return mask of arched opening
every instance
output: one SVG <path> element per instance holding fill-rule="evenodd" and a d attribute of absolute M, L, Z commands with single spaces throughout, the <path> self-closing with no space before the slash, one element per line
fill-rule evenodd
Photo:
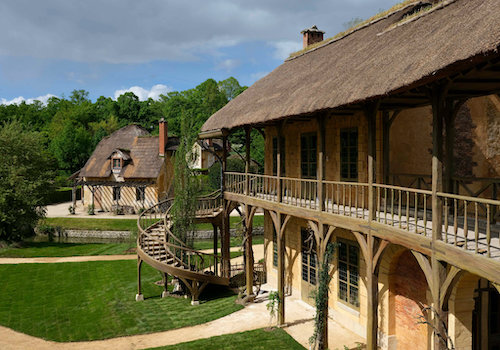
<path fill-rule="evenodd" d="M 396 349 L 428 349 L 428 326 L 418 322 L 422 320 L 418 317 L 423 316 L 421 309 L 421 305 L 427 305 L 427 292 L 428 288 L 425 276 L 413 255 L 408 249 L 396 257 L 391 264 L 390 279 L 389 314 L 390 312 L 389 332 L 396 337 Z"/>

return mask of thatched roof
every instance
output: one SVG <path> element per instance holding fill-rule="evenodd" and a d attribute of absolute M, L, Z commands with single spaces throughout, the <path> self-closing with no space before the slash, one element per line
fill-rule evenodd
<path fill-rule="evenodd" d="M 225 128 L 230 129 L 244 125 L 261 124 L 287 117 L 307 114 L 317 111 L 338 109 L 378 98 L 405 92 L 473 66 L 480 62 L 499 57 L 500 37 L 500 0 L 447 0 L 429 11 L 425 11 L 409 20 L 401 20 L 410 8 L 404 7 L 345 36 L 287 61 L 253 85 L 209 118 L 202 128 L 205 133 Z"/>
<path fill-rule="evenodd" d="M 111 155 L 117 152 L 123 155 L 125 164 L 121 171 L 120 176 L 126 179 L 157 179 L 165 158 L 159 156 L 159 136 L 151 136 L 147 130 L 137 125 L 129 125 L 114 132 L 100 141 L 93 153 L 79 173 L 79 178 L 108 178 L 111 174 Z M 174 140 L 169 139 L 169 143 L 173 146 Z"/>

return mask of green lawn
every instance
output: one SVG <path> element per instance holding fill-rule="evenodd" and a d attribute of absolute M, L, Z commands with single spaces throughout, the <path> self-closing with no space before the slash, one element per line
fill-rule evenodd
<path fill-rule="evenodd" d="M 69 243 L 47 242 L 23 242 L 19 248 L 11 247 L 0 249 L 0 257 L 24 258 L 37 257 L 57 257 L 80 256 L 107 255 L 135 254 L 135 250 L 131 249 L 136 247 L 136 241 L 125 243 Z"/>
<path fill-rule="evenodd" d="M 225 335 L 192 341 L 164 347 L 155 348 L 155 350 L 196 350 L 200 349 L 209 350 L 216 350 L 220 349 L 233 350 L 245 349 L 260 350 L 301 350 L 306 349 L 283 330 L 278 328 L 270 330 L 261 329 L 244 332 Z"/>
<path fill-rule="evenodd" d="M 146 264 L 143 265 L 143 293 L 146 299 L 143 303 L 134 301 L 137 286 L 136 261 L 112 261 L 110 262 L 89 262 L 75 263 L 0 265 L 0 279 L 2 283 L 0 290 L 0 324 L 27 334 L 55 341 L 77 341 L 101 339 L 136 334 L 155 332 L 204 323 L 225 316 L 243 307 L 234 303 L 236 296 L 228 290 L 210 286 L 200 295 L 200 306 L 190 306 L 190 299 L 170 297 L 163 299 L 159 298 L 162 288 L 153 284 L 160 279 L 160 274 Z"/>
<path fill-rule="evenodd" d="M 104 219 L 63 217 L 65 218 L 45 218 L 40 222 L 46 225 L 55 227 L 57 226 L 66 229 L 104 230 L 127 231 L 137 232 L 137 219 Z M 254 217 L 254 227 L 263 227 L 264 217 L 261 215 Z M 212 230 L 212 225 L 208 223 L 197 224 L 197 230 Z M 230 223 L 232 228 L 236 227 L 241 220 L 239 217 L 230 217 Z"/>

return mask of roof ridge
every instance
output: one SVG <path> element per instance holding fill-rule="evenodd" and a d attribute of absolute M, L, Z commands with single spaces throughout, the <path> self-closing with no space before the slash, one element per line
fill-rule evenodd
<path fill-rule="evenodd" d="M 354 27 L 343 32 L 338 33 L 334 36 L 330 38 L 325 39 L 323 44 L 313 47 L 309 49 L 304 49 L 291 54 L 284 62 L 290 61 L 300 57 L 336 42 L 341 40 L 347 37 L 380 21 L 384 20 L 397 13 L 405 10 L 410 7 L 423 3 L 426 0 L 415 0 L 402 7 L 389 12 L 382 16 L 376 18 L 362 25 Z M 375 17 L 379 14 L 372 16 L 371 18 Z M 343 34 L 338 37 L 335 37 L 340 34 Z M 304 52 L 300 52 L 304 50 Z"/>

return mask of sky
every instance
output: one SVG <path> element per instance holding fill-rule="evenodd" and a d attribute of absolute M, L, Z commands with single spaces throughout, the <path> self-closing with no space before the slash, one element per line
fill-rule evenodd
<path fill-rule="evenodd" d="M 280 65 L 289 54 L 302 48 L 302 37 L 300 31 L 313 25 L 326 32 L 325 39 L 346 29 L 346 24 L 354 18 L 366 19 L 394 5 L 399 0 L 176 0 L 167 0 L 2 0 L 0 6 L 0 104 L 31 102 L 35 99 L 46 101 L 49 96 L 68 97 L 73 89 L 85 89 L 94 102 L 100 95 L 114 98 L 127 91 L 132 91 L 142 100 L 172 91 L 191 89 L 210 77 L 218 81 L 233 76 L 243 85 L 250 85 Z"/>

